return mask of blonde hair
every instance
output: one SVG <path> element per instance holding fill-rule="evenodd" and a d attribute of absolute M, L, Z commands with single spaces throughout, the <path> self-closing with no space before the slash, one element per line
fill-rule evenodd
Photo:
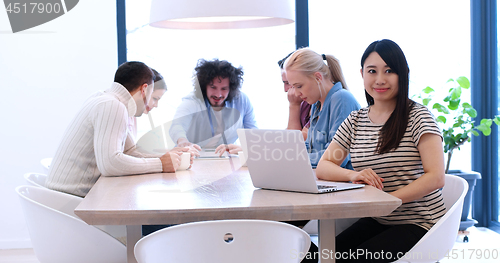
<path fill-rule="evenodd" d="M 343 88 L 347 90 L 348 88 L 345 81 L 340 64 L 337 58 L 332 55 L 321 55 L 315 52 L 308 48 L 302 48 L 297 50 L 287 58 L 284 64 L 284 70 L 294 70 L 304 72 L 307 76 L 313 75 L 316 71 L 322 74 L 324 78 L 330 79 L 334 83 L 341 82 Z M 324 61 L 323 57 L 326 58 L 327 65 L 322 61 Z"/>

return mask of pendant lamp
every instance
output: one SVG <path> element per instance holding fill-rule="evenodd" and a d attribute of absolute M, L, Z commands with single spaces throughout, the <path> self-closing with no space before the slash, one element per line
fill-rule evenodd
<path fill-rule="evenodd" d="M 291 0 L 152 0 L 151 4 L 150 21 L 150 25 L 154 27 L 176 29 L 228 29 L 251 28 L 264 27 L 282 25 L 294 22 L 295 11 L 294 6 L 295 1 Z"/>

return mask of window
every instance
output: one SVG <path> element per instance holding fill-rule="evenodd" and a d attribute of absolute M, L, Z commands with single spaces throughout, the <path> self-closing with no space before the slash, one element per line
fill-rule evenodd
<path fill-rule="evenodd" d="M 155 126 L 171 121 L 182 98 L 187 95 L 193 90 L 192 75 L 198 60 L 202 58 L 209 60 L 216 58 L 229 61 L 235 66 L 242 66 L 244 71 L 242 91 L 248 95 L 253 104 L 258 128 L 281 129 L 286 128 L 288 121 L 288 101 L 283 89 L 278 61 L 295 49 L 295 24 L 263 28 L 230 30 L 180 30 L 155 28 L 148 25 L 150 5 L 149 1 L 135 0 L 126 0 L 127 46 L 127 57 L 129 61 L 137 60 L 146 63 L 164 76 L 168 89 L 159 103 L 159 107 L 151 112 Z M 147 116 L 138 119 L 138 137 L 148 131 L 151 127 Z"/>
<path fill-rule="evenodd" d="M 480 1 L 471 1 L 471 30 L 472 36 L 471 57 L 472 65 L 471 69 L 473 93 L 472 94 L 472 101 L 478 111 L 479 118 L 491 118 L 498 114 L 498 87 L 499 83 L 498 74 L 498 24 L 497 19 L 498 13 L 497 4 L 497 0 L 482 0 Z M 473 218 L 478 220 L 480 226 L 487 226 L 498 232 L 500 229 L 498 207 L 499 200 L 498 199 L 499 184 L 498 179 L 498 149 L 498 127 L 494 125 L 490 136 L 481 136 L 473 137 L 472 146 L 473 153 L 472 157 L 473 169 L 481 173 L 481 180 L 478 181 L 474 189 L 473 208 Z"/>
<path fill-rule="evenodd" d="M 410 71 L 410 96 L 418 93 L 428 85 L 438 91 L 443 90 L 448 79 L 463 76 L 470 77 L 470 0 L 422 1 L 401 1 L 397 0 L 377 1 L 331 1 L 309 0 L 309 19 L 310 47 L 319 53 L 332 54 L 340 60 L 348 87 L 362 106 L 366 106 L 363 84 L 360 72 L 360 60 L 365 49 L 372 41 L 387 38 L 392 40 L 399 44 L 408 60 Z M 471 144 L 465 144 L 459 152 L 454 152 L 451 169 L 471 170 Z"/>
<path fill-rule="evenodd" d="M 492 200 L 497 200 L 492 203 L 493 208 L 492 211 L 493 215 L 492 217 L 498 225 L 500 222 L 500 182 L 500 165 L 498 165 L 500 162 L 500 137 L 497 133 L 497 140 L 496 149 L 492 149 L 497 152 L 497 173 L 492 175 L 493 176 L 492 181 L 496 183 L 496 187 L 493 188 L 497 190 L 492 192 Z M 497 62 L 497 89 L 496 110 L 496 114 L 500 114 L 500 68 L 498 65 L 500 65 L 500 51 L 500 47 L 498 39 L 497 40 L 497 56 L 498 54 Z M 498 20 L 498 15 L 500 12 L 500 6 L 497 2 L 497 29 L 498 31 L 500 27 L 500 23 Z M 500 33 L 497 31 L 497 39 Z"/>

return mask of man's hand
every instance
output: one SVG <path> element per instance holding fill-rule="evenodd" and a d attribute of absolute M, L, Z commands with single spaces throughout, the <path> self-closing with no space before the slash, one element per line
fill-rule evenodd
<path fill-rule="evenodd" d="M 165 173 L 174 173 L 180 165 L 181 161 L 181 156 L 179 156 L 183 153 L 179 151 L 173 151 L 175 152 L 170 151 L 160 157 L 160 159 L 162 163 L 162 171 Z"/>
<path fill-rule="evenodd" d="M 191 157 L 199 157 L 200 155 L 199 150 L 196 148 L 192 146 L 189 146 L 185 147 L 176 147 L 168 151 L 171 152 L 177 152 L 175 151 L 182 152 L 189 152 L 191 155 Z"/>
<path fill-rule="evenodd" d="M 227 151 L 228 152 L 231 154 L 236 154 L 240 151 L 242 151 L 242 150 L 241 146 L 240 146 L 232 144 L 225 145 L 227 144 L 221 144 L 215 149 L 215 153 L 219 155 L 220 156 L 222 156 L 223 153 Z"/>
<path fill-rule="evenodd" d="M 191 168 L 192 165 L 195 157 L 199 157 L 200 155 L 199 151 L 195 148 L 191 146 L 187 147 L 176 147 L 170 150 L 169 152 L 173 153 L 178 152 L 179 155 L 182 155 L 182 153 L 186 152 L 190 153 L 190 167 L 187 169 Z"/>
<path fill-rule="evenodd" d="M 199 151 L 201 151 L 201 147 L 199 145 L 195 144 L 194 144 L 190 142 L 185 138 L 182 138 L 182 137 L 177 140 L 177 146 L 180 147 L 191 147 Z"/>

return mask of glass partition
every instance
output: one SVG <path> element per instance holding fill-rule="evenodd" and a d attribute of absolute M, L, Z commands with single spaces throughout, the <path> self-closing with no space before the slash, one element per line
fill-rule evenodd
<path fill-rule="evenodd" d="M 216 58 L 228 61 L 237 67 L 242 66 L 244 71 L 242 91 L 247 94 L 253 104 L 258 128 L 279 129 L 286 128 L 288 120 L 288 101 L 283 89 L 278 61 L 295 49 L 295 23 L 291 24 L 264 28 L 223 30 L 187 30 L 155 28 L 148 25 L 149 21 L 150 1 L 136 0 L 126 0 L 127 47 L 127 59 L 131 61 L 136 60 L 144 62 L 164 76 L 168 90 L 159 103 L 159 107 L 151 112 L 154 127 L 172 121 L 174 113 L 182 98 L 193 90 L 192 76 L 198 60 L 202 58 L 208 60 Z M 147 115 L 137 119 L 138 125 L 138 137 L 150 130 L 152 126 Z"/>
<path fill-rule="evenodd" d="M 410 70 L 410 96 L 416 96 L 424 87 L 429 86 L 441 93 L 449 91 L 446 85 L 448 79 L 463 76 L 470 77 L 470 0 L 449 0 L 435 1 L 431 0 L 409 1 L 392 0 L 380 1 L 343 1 L 309 0 L 309 22 L 310 44 L 311 48 L 319 53 L 332 54 L 340 60 L 347 84 L 354 95 L 363 107 L 367 105 L 364 95 L 363 83 L 360 73 L 360 66 L 361 55 L 369 44 L 376 40 L 387 38 L 398 43 L 406 55 Z M 460 151 L 453 154 L 451 169 L 471 170 L 471 144 L 462 146 Z M 470 94 L 464 94 L 465 98 L 470 100 Z"/>

